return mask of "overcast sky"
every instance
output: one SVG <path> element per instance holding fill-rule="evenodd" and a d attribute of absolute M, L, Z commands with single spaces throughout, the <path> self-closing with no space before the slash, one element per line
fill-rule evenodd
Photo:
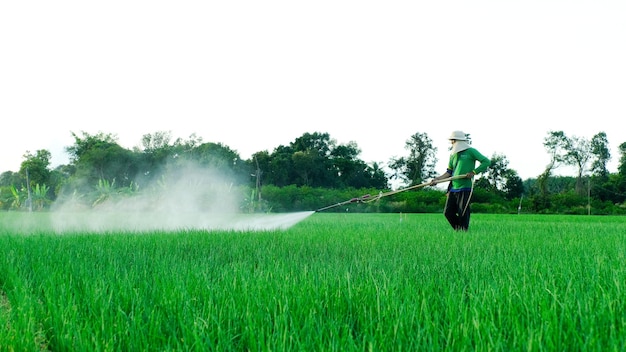
<path fill-rule="evenodd" d="M 0 115 L 2 120 L 0 171 L 17 171 L 26 151 L 51 150 L 53 166 L 68 162 L 64 148 L 73 144 L 71 132 L 113 133 L 124 148 L 138 146 L 142 135 L 166 130 L 185 140 L 194 132 L 206 142 L 223 143 L 247 159 L 256 152 L 288 144 L 306 132 L 326 132 L 339 143 L 357 142 L 363 161 L 387 163 L 390 158 L 407 155 L 404 142 L 415 133 L 426 133 L 438 149 L 438 172 L 444 172 L 448 156 L 448 136 L 454 129 L 470 133 L 475 147 L 485 155 L 504 154 L 523 179 L 538 176 L 549 160 L 542 142 L 550 130 L 563 130 L 567 135 L 588 138 L 606 131 L 613 156 L 608 171 L 617 172 L 618 145 L 626 141 L 626 129 L 622 128 L 626 112 L 626 1 L 319 1 L 4 1 L 0 3 Z"/>

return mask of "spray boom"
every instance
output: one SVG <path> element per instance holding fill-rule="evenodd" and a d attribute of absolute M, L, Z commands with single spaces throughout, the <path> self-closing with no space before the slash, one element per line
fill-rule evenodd
<path fill-rule="evenodd" d="M 408 187 L 397 190 L 384 193 L 381 191 L 376 197 L 371 197 L 370 194 L 366 194 L 360 197 L 353 198 L 347 201 L 342 202 L 338 203 L 318 209 L 316 212 L 322 211 L 336 207 L 352 203 L 366 203 L 373 202 L 385 197 L 395 194 L 413 189 L 418 189 L 430 185 L 430 182 L 424 183 Z M 466 175 L 458 175 L 447 178 L 439 180 L 437 183 L 441 183 L 463 178 L 466 178 Z"/>
<path fill-rule="evenodd" d="M 370 196 L 369 194 L 365 194 L 364 196 L 358 197 L 353 198 L 347 201 L 342 202 L 321 208 L 315 211 L 317 212 L 321 211 L 340 206 L 352 203 L 359 203 L 364 202 L 371 197 Z"/>

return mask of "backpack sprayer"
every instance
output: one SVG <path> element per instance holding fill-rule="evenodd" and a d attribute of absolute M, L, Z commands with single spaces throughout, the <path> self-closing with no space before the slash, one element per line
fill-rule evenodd
<path fill-rule="evenodd" d="M 372 197 L 370 194 L 366 194 L 360 197 L 356 197 L 346 201 L 338 203 L 318 209 L 314 212 L 320 212 L 329 209 L 353 203 L 368 203 L 376 201 L 382 198 L 406 191 L 414 189 L 418 189 L 427 186 L 431 184 L 430 182 L 420 184 L 385 193 L 381 192 L 376 196 Z M 458 175 L 443 179 L 437 181 L 437 183 L 441 183 L 450 181 L 458 179 L 466 178 L 466 175 Z"/>

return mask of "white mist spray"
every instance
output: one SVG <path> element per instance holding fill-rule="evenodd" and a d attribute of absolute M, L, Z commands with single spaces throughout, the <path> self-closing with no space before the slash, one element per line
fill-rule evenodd
<path fill-rule="evenodd" d="M 51 221 L 54 231 L 60 233 L 80 231 L 99 232 L 126 231 L 141 232 L 160 230 L 166 231 L 192 229 L 221 230 L 264 230 L 287 229 L 312 214 L 314 212 L 304 212 L 285 214 L 241 214 L 238 201 L 242 197 L 232 185 L 232 181 L 227 179 L 217 171 L 188 164 L 183 167 L 177 167 L 176 171 L 168 173 L 165 178 L 144 187 L 140 186 L 138 194 L 128 196 L 112 197 L 101 202 L 89 209 L 80 209 L 70 200 L 55 204 L 51 213 Z"/>

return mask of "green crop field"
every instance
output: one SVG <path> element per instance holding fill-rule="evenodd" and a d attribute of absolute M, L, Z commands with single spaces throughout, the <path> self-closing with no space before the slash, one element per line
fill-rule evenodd
<path fill-rule="evenodd" d="M 466 350 L 499 351 L 626 351 L 626 217 L 506 215 L 474 214 L 469 233 L 452 232 L 442 214 L 314 214 L 286 230 L 245 231 L 217 230 L 70 232 L 57 234 L 36 223 L 42 214 L 1 213 L 0 218 L 0 351 L 417 351 Z M 32 232 L 16 234 L 15 217 L 26 217 Z"/>

